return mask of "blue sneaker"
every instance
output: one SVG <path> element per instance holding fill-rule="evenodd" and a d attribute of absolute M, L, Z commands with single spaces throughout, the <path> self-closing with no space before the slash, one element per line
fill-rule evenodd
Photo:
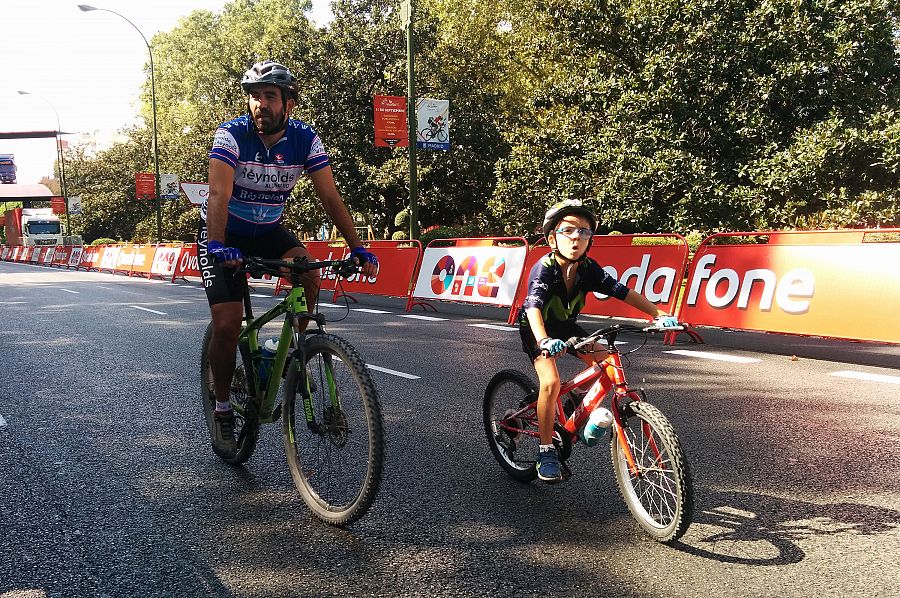
<path fill-rule="evenodd" d="M 557 451 L 554 447 L 548 450 L 539 450 L 538 458 L 536 463 L 536 467 L 539 479 L 548 483 L 557 483 L 562 481 L 563 477 L 558 457 Z"/>

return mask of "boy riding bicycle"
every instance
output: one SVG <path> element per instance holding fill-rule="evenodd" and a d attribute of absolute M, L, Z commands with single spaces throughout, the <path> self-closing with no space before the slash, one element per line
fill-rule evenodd
<path fill-rule="evenodd" d="M 539 392 L 537 410 L 540 445 L 536 466 L 539 479 L 554 484 L 563 479 L 557 451 L 552 442 L 560 378 L 555 359 L 565 348 L 564 338 L 588 335 L 575 321 L 584 305 L 587 293 L 597 292 L 617 298 L 655 318 L 655 324 L 660 327 L 673 327 L 678 325 L 677 319 L 658 308 L 642 295 L 624 286 L 587 256 L 598 221 L 596 215 L 576 200 L 567 200 L 554 205 L 546 212 L 542 229 L 552 251 L 534 266 L 529 275 L 529 290 L 519 314 L 519 327 L 523 349 L 531 358 L 539 379 Z M 598 361 L 601 350 L 577 356 L 590 365 Z M 610 413 L 606 421 L 613 421 Z"/>

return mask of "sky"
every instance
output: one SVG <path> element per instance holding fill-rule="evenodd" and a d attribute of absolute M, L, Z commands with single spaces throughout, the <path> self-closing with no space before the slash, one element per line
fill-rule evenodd
<path fill-rule="evenodd" d="M 144 79 L 143 67 L 149 60 L 148 49 L 139 33 L 125 19 L 105 11 L 81 12 L 76 5 L 85 4 L 114 11 L 129 19 L 150 42 L 154 34 L 174 28 L 180 18 L 196 10 L 221 11 L 227 0 L 0 0 L 0 63 L 3 69 L 0 81 L 0 132 L 57 130 L 57 116 L 60 130 L 74 134 L 65 138 L 75 144 L 83 133 L 92 135 L 102 144 L 114 140 L 116 131 L 137 122 L 139 92 Z M 45 176 L 52 176 L 56 158 L 54 139 L 0 140 L 0 153 L 15 153 L 19 183 L 37 183 Z M 331 20 L 330 0 L 313 0 L 312 20 L 321 26 Z M 28 91 L 29 95 L 18 95 L 19 90 Z"/>

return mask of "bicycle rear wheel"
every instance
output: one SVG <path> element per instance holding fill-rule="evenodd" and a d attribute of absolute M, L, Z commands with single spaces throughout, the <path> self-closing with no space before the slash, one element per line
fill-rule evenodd
<path fill-rule="evenodd" d="M 255 415 L 255 403 L 250 393 L 248 393 L 249 384 L 247 372 L 253 372 L 249 354 L 245 356 L 238 350 L 235 355 L 235 368 L 231 386 L 230 401 L 235 409 L 235 423 L 234 432 L 237 445 L 237 450 L 234 456 L 223 455 L 214 448 L 212 449 L 222 460 L 235 465 L 246 462 L 254 453 L 259 435 L 259 422 Z M 208 356 L 212 333 L 212 323 L 209 323 L 204 336 L 201 355 L 201 396 L 205 418 L 211 441 L 213 437 L 213 417 L 216 401 L 212 372 Z"/>
<path fill-rule="evenodd" d="M 537 399 L 537 388 L 530 378 L 518 370 L 502 370 L 493 376 L 486 389 L 483 404 L 483 414 L 484 426 L 490 448 L 495 458 L 507 474 L 520 482 L 530 482 L 537 478 L 535 460 L 539 447 L 539 438 L 522 432 L 527 431 L 536 433 L 538 428 L 537 416 L 534 408 L 522 410 Z"/>
<path fill-rule="evenodd" d="M 284 382 L 283 433 L 288 464 L 296 487 L 303 499 L 317 517 L 330 524 L 343 525 L 359 519 L 371 506 L 377 494 L 383 470 L 384 452 L 383 425 L 377 389 L 363 360 L 348 342 L 332 334 L 313 334 L 306 337 L 303 354 L 306 361 L 306 370 L 294 359 Z M 307 396 L 307 379 L 310 389 Z"/>
<path fill-rule="evenodd" d="M 645 531 L 656 540 L 662 542 L 673 542 L 683 535 L 692 521 L 693 509 L 693 483 L 688 463 L 674 430 L 667 418 L 655 407 L 645 402 L 632 402 L 622 413 L 623 432 L 636 466 L 636 473 L 632 472 L 616 433 L 612 433 L 611 456 L 616 478 L 621 494 L 631 513 Z"/>

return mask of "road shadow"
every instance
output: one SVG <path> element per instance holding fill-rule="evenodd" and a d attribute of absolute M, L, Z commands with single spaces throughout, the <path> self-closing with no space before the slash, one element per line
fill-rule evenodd
<path fill-rule="evenodd" d="M 714 492 L 703 497 L 703 507 L 695 513 L 688 540 L 673 544 L 677 549 L 692 555 L 725 563 L 761 566 L 794 564 L 802 561 L 806 555 L 797 542 L 810 538 L 842 534 L 871 535 L 887 533 L 900 527 L 900 512 L 895 510 L 847 502 L 820 504 L 750 492 Z"/>

